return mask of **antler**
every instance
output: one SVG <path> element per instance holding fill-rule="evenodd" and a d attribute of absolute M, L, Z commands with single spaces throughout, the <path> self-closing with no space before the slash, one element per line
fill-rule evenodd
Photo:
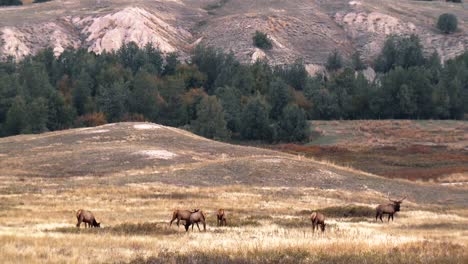
<path fill-rule="evenodd" d="M 387 197 L 389 201 L 394 202 L 394 200 L 390 199 L 390 192 L 388 192 Z"/>
<path fill-rule="evenodd" d="M 406 196 L 400 200 L 399 201 L 401 202 L 407 198 L 407 196 Z"/>

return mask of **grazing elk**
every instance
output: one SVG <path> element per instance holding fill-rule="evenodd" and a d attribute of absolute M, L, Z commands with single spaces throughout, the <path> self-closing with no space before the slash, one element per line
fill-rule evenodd
<path fill-rule="evenodd" d="M 170 226 L 172 225 L 173 221 L 177 219 L 177 223 L 176 221 L 177 227 L 179 227 L 179 224 L 180 220 L 185 220 L 187 224 L 187 222 L 189 219 L 191 214 L 196 212 L 199 210 L 197 209 L 193 210 L 195 211 L 184 210 L 180 210 L 178 209 L 173 211 L 173 216 L 170 222 Z"/>
<path fill-rule="evenodd" d="M 403 199 L 399 200 L 393 200 L 388 197 L 388 199 L 393 203 L 387 204 L 381 204 L 376 207 L 376 220 L 377 222 L 379 217 L 382 223 L 383 222 L 382 217 L 384 214 L 388 214 L 388 223 L 391 217 L 393 222 L 394 214 L 399 211 L 400 211 L 400 206 L 402 202 L 406 199 L 406 195 Z"/>
<path fill-rule="evenodd" d="M 217 213 L 217 225 L 220 226 L 225 226 L 227 225 L 226 214 L 224 209 L 219 209 Z"/>
<path fill-rule="evenodd" d="M 85 227 L 94 227 L 98 228 L 100 227 L 100 223 L 98 223 L 95 219 L 94 215 L 89 211 L 83 210 L 84 209 L 80 209 L 76 212 L 76 216 L 78 221 L 77 225 L 78 229 L 83 221 L 85 223 Z"/>
<path fill-rule="evenodd" d="M 199 230 L 200 231 L 201 231 L 198 223 L 201 222 L 203 225 L 204 231 L 206 231 L 206 227 L 205 216 L 203 212 L 198 209 L 193 213 L 191 214 L 188 221 L 187 220 L 185 226 L 186 232 L 187 232 L 190 225 L 192 225 L 192 230 L 193 232 L 194 224 L 196 224 Z"/>
<path fill-rule="evenodd" d="M 320 228 L 323 233 L 325 230 L 325 225 L 326 227 L 325 221 L 325 217 L 322 213 L 314 212 L 313 212 L 310 217 L 312 224 L 312 228 L 314 233 L 317 226 L 317 230 L 318 229 L 320 225 Z"/>

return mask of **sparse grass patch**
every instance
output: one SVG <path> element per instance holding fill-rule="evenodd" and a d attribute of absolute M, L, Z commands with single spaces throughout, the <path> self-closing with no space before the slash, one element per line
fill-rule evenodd
<path fill-rule="evenodd" d="M 376 264 L 405 263 L 409 264 L 418 263 L 465 263 L 468 259 L 468 255 L 464 254 L 464 247 L 451 243 L 418 242 L 405 244 L 382 252 L 364 249 L 353 252 L 346 252 L 338 251 L 328 252 L 323 251 L 311 252 L 305 249 L 292 247 L 273 250 L 251 250 L 233 253 L 222 251 L 216 251 L 208 252 L 198 251 L 187 254 L 174 253 L 165 251 L 160 253 L 156 256 L 145 258 L 136 258 L 126 263 L 135 264 L 184 263 L 182 264 L 203 263 L 239 264 L 274 263 L 299 263 L 352 264 L 371 263 Z"/>
<path fill-rule="evenodd" d="M 167 223 L 147 223 L 139 223 L 135 224 L 131 223 L 125 223 L 114 226 L 105 227 L 101 228 L 85 228 L 67 227 L 63 227 L 50 230 L 46 230 L 49 232 L 57 232 L 73 234 L 104 234 L 108 233 L 116 235 L 168 235 L 177 233 L 177 231 L 167 226 Z"/>
<path fill-rule="evenodd" d="M 210 11 L 221 8 L 222 7 L 227 3 L 230 1 L 228 0 L 220 0 L 220 1 L 215 3 L 209 4 L 202 8 L 205 9 L 203 10 Z"/>
<path fill-rule="evenodd" d="M 173 199 L 177 200 L 196 199 L 204 199 L 209 198 L 209 196 L 204 194 L 191 193 L 187 192 L 186 193 L 176 192 L 171 192 L 169 193 L 159 193 L 145 194 L 139 195 L 140 198 L 145 199 Z"/>
<path fill-rule="evenodd" d="M 370 207 L 364 206 L 359 206 L 350 205 L 346 206 L 336 206 L 324 208 L 316 210 L 305 210 L 299 211 L 298 215 L 310 215 L 313 211 L 317 211 L 323 213 L 325 217 L 342 218 L 354 218 L 371 217 L 375 216 L 375 209 Z"/>

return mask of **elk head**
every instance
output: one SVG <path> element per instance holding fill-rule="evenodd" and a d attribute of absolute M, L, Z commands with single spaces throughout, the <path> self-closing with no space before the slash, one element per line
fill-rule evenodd
<path fill-rule="evenodd" d="M 389 201 L 393 202 L 394 208 L 395 208 L 395 212 L 401 211 L 400 210 L 400 206 L 404 199 L 405 200 L 407 198 L 406 195 L 405 197 L 399 200 L 393 200 L 389 198 L 391 197 L 388 197 Z"/>

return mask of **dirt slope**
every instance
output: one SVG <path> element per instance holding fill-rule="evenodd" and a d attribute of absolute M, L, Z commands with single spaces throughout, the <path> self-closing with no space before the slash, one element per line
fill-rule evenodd
<path fill-rule="evenodd" d="M 113 185 L 153 182 L 185 186 L 210 186 L 241 185 L 270 187 L 307 187 L 329 190 L 365 191 L 372 192 L 406 194 L 414 201 L 421 203 L 440 203 L 466 206 L 468 202 L 468 194 L 462 189 L 387 179 L 283 153 L 249 147 L 237 146 L 204 139 L 182 130 L 148 123 L 120 123 L 91 128 L 77 129 L 34 135 L 24 135 L 0 139 L 0 177 L 17 177 L 27 183 L 29 177 L 53 180 L 57 178 L 93 176 L 96 181 L 102 179 Z"/>
<path fill-rule="evenodd" d="M 79 1 L 55 0 L 50 2 L 19 7 L 0 7 L 0 57 L 12 55 L 20 59 L 45 47 L 52 47 L 58 56 L 66 47 L 84 47 L 97 53 L 118 48 L 124 42 L 134 41 L 143 47 L 148 41 L 159 47 L 165 52 L 178 51 L 183 56 L 189 53 L 194 44 L 203 43 L 221 48 L 228 52 L 232 51 L 241 60 L 247 62 L 260 57 L 266 57 L 274 64 L 291 62 L 298 58 L 304 58 L 307 64 L 322 65 L 330 52 L 336 49 L 348 58 L 355 50 L 360 50 L 365 58 L 370 60 L 379 52 L 386 37 L 391 34 L 418 34 L 427 52 L 438 51 L 444 60 L 464 52 L 468 46 L 467 25 L 468 13 L 466 4 L 455 4 L 442 1 L 378 0 L 345 1 L 341 0 L 290 0 L 286 1 L 266 0 L 245 1 L 241 0 L 114 0 L 87 0 Z M 459 19 L 459 32 L 447 36 L 438 32 L 434 25 L 437 17 L 444 12 L 455 13 Z M 273 49 L 264 53 L 252 46 L 252 35 L 257 30 L 267 32 L 273 41 Z"/>

